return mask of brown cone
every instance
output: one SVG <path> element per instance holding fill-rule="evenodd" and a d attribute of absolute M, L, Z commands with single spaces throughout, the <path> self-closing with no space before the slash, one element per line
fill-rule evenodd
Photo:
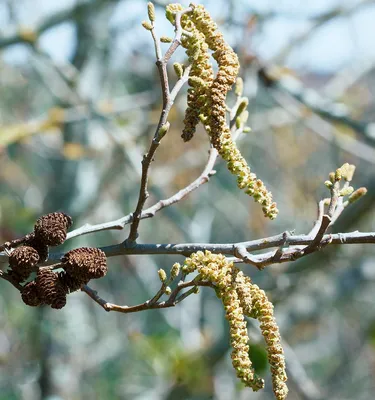
<path fill-rule="evenodd" d="M 32 247 L 38 252 L 39 256 L 39 262 L 45 262 L 48 258 L 49 251 L 48 250 L 48 246 L 42 241 L 36 237 L 35 238 L 35 233 L 31 238 L 27 240 L 26 245 Z"/>
<path fill-rule="evenodd" d="M 32 269 L 39 261 L 39 255 L 37 251 L 33 248 L 28 246 L 21 246 L 13 250 L 13 251 L 9 257 L 9 263 L 12 270 L 10 275 L 18 282 L 22 282 L 27 279 L 32 271 Z"/>
<path fill-rule="evenodd" d="M 66 287 L 66 289 L 69 293 L 74 292 L 80 290 L 83 285 L 88 283 L 89 279 L 84 279 L 84 280 L 72 277 L 72 276 L 67 273 L 68 272 L 63 271 L 59 273 L 59 279 L 62 284 Z"/>
<path fill-rule="evenodd" d="M 34 227 L 35 236 L 46 245 L 51 246 L 56 246 L 61 244 L 65 241 L 67 233 L 67 229 L 72 225 L 72 221 L 71 217 L 61 212 L 55 212 L 43 216 L 38 219 Z"/>
<path fill-rule="evenodd" d="M 97 248 L 87 248 L 84 247 L 76 249 L 70 251 L 63 256 L 62 261 L 64 270 L 72 277 L 83 281 L 93 279 L 97 279 L 106 275 L 107 271 L 106 260 L 106 256 L 104 252 Z"/>
<path fill-rule="evenodd" d="M 58 290 L 57 292 L 56 290 L 56 295 L 52 301 L 51 304 L 51 308 L 58 309 L 59 309 L 63 308 L 66 304 L 67 299 L 66 298 L 66 292 L 62 290 Z"/>
<path fill-rule="evenodd" d="M 42 302 L 39 297 L 38 294 L 36 283 L 33 281 L 27 284 L 23 289 L 21 293 L 21 296 L 23 301 L 26 305 L 33 306 L 33 307 L 38 306 L 42 304 Z"/>
<path fill-rule="evenodd" d="M 53 271 L 49 268 L 39 268 L 36 279 L 37 292 L 40 299 L 46 304 L 51 305 L 52 308 L 62 308 L 66 303 L 66 297 L 67 291 L 65 285 L 62 284 L 59 279 L 59 274 Z"/>

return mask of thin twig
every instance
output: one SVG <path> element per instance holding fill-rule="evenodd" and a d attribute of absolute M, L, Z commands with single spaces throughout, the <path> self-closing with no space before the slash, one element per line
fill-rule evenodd
<path fill-rule="evenodd" d="M 178 293 L 179 293 L 184 289 L 189 287 L 193 287 L 193 289 L 198 286 L 207 286 L 211 287 L 213 285 L 209 282 L 205 281 L 198 281 L 194 279 L 188 282 L 180 282 L 171 294 L 167 301 L 159 302 L 153 302 L 152 299 L 140 304 L 133 306 L 123 306 L 111 303 L 108 302 L 99 296 L 97 292 L 85 284 L 81 289 L 83 291 L 92 299 L 108 312 L 113 311 L 124 313 L 130 313 L 153 309 L 157 309 L 168 308 L 173 307 L 195 291 L 189 291 L 177 298 Z"/>
<path fill-rule="evenodd" d="M 209 157 L 203 171 L 197 179 L 196 179 L 187 186 L 168 198 L 159 201 L 152 206 L 143 211 L 139 219 L 144 219 L 154 217 L 156 213 L 164 208 L 174 204 L 178 202 L 205 183 L 208 182 L 210 177 L 216 173 L 213 169 L 218 155 L 217 151 L 213 147 L 209 151 Z M 107 222 L 95 225 L 86 224 L 79 228 L 68 233 L 67 240 L 83 235 L 106 230 L 122 230 L 124 227 L 132 222 L 132 214 L 130 214 L 117 220 Z"/>
<path fill-rule="evenodd" d="M 171 98 L 167 70 L 167 64 L 173 54 L 179 46 L 182 34 L 181 21 L 182 12 L 176 13 L 175 24 L 175 36 L 173 41 L 169 48 L 162 58 L 161 55 L 159 41 L 154 32 L 152 34 L 155 44 L 157 62 L 156 63 L 159 73 L 162 91 L 163 105 L 158 125 L 156 130 L 148 152 L 143 158 L 142 163 L 142 174 L 138 200 L 136 208 L 132 215 L 132 222 L 129 235 L 126 242 L 134 244 L 138 235 L 138 228 L 141 218 L 143 207 L 149 195 L 147 188 L 150 165 L 154 158 L 155 153 L 160 143 L 161 138 L 165 135 L 165 131 L 161 136 L 161 130 L 166 128 L 167 121 L 169 113 L 175 98 Z M 184 74 L 179 83 L 175 88 L 174 97 L 188 77 Z"/>

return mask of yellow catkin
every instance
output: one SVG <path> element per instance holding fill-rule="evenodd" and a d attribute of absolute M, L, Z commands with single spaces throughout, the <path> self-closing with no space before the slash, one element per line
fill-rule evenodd
<path fill-rule="evenodd" d="M 182 28 L 190 34 L 182 36 L 182 45 L 186 50 L 191 66 L 190 78 L 200 78 L 200 81 L 190 79 L 182 138 L 187 141 L 193 137 L 198 123 L 202 121 L 213 145 L 218 151 L 220 155 L 227 163 L 227 167 L 232 174 L 236 175 L 238 188 L 244 189 L 245 193 L 253 197 L 255 201 L 261 204 L 264 215 L 272 219 L 276 218 L 278 211 L 276 204 L 272 199 L 272 194 L 266 188 L 262 181 L 251 171 L 232 138 L 230 130 L 226 120 L 227 107 L 225 101 L 228 92 L 236 81 L 239 70 L 239 63 L 237 55 L 225 41 L 217 26 L 203 6 L 191 4 L 192 12 L 183 15 L 181 22 Z M 166 10 L 166 16 L 173 24 L 175 13 L 184 9 L 180 4 L 170 4 Z M 210 61 L 211 56 L 209 50 L 213 51 L 212 56 L 219 66 L 215 78 Z"/>
<path fill-rule="evenodd" d="M 271 371 L 273 388 L 274 393 L 277 400 L 283 400 L 287 397 L 288 391 L 286 383 L 287 379 L 285 363 L 285 359 L 280 341 L 281 340 L 278 326 L 273 315 L 273 305 L 268 299 L 264 291 L 260 289 L 257 285 L 251 284 L 250 289 L 252 301 L 252 307 L 251 316 L 258 319 L 260 323 L 260 328 L 266 343 L 269 363 Z"/>
<path fill-rule="evenodd" d="M 239 70 L 239 63 L 237 55 L 233 50 L 225 41 L 215 22 L 211 18 L 208 12 L 200 5 L 196 6 L 192 4 L 193 10 L 191 18 L 195 25 L 204 35 L 209 48 L 213 51 L 213 57 L 216 61 L 218 65 L 218 72 L 211 86 L 210 94 L 206 112 L 208 116 L 206 124 L 206 129 L 209 133 L 213 145 L 218 151 L 222 158 L 227 161 L 227 166 L 231 173 L 237 176 L 237 183 L 239 188 L 244 189 L 246 193 L 254 198 L 254 200 L 261 204 L 264 215 L 272 219 L 276 218 L 278 211 L 276 204 L 272 199 L 272 194 L 266 188 L 261 180 L 257 179 L 256 175 L 252 173 L 246 161 L 241 154 L 232 138 L 230 130 L 226 121 L 226 95 L 236 81 Z"/>
<path fill-rule="evenodd" d="M 197 126 L 200 121 L 200 115 L 206 105 L 211 84 L 213 80 L 213 69 L 210 60 L 210 56 L 208 46 L 205 41 L 205 37 L 194 25 L 186 13 L 181 20 L 182 29 L 190 33 L 190 36 L 183 35 L 181 42 L 186 51 L 191 68 L 189 75 L 189 79 L 188 83 L 190 87 L 188 90 L 187 101 L 187 108 L 185 112 L 184 124 L 184 128 L 181 136 L 185 142 L 191 140 L 194 135 Z M 183 10 L 182 6 L 175 4 L 170 4 L 167 8 L 167 17 L 172 13 Z M 200 81 L 193 79 L 198 77 Z"/>
<path fill-rule="evenodd" d="M 224 255 L 220 254 L 216 255 L 206 251 L 205 253 L 199 252 L 193 254 L 185 260 L 184 269 L 186 273 L 197 271 L 202 279 L 210 282 L 214 285 L 218 297 L 222 300 L 230 330 L 230 339 L 232 350 L 231 356 L 233 365 L 237 375 L 245 385 L 256 391 L 264 387 L 264 381 L 255 374 L 249 356 L 248 334 L 243 309 L 241 306 L 239 296 L 236 289 L 235 276 L 234 272 L 235 268 L 232 262 L 228 262 Z"/>
<path fill-rule="evenodd" d="M 252 309 L 251 283 L 250 278 L 244 275 L 242 271 L 235 267 L 233 274 L 233 278 L 240 302 L 240 304 L 243 309 L 245 315 L 250 316 Z"/>
<path fill-rule="evenodd" d="M 264 381 L 255 375 L 249 355 L 248 337 L 245 316 L 257 319 L 260 323 L 260 328 L 265 341 L 271 371 L 274 394 L 277 400 L 284 400 L 289 392 L 286 384 L 287 378 L 285 366 L 285 360 L 279 330 L 273 314 L 273 305 L 268 299 L 265 293 L 237 268 L 221 254 L 215 255 L 208 251 L 198 251 L 185 260 L 183 268 L 185 273 L 198 272 L 201 279 L 211 282 L 218 296 L 223 303 L 230 329 L 230 339 L 233 350 L 231 355 L 233 367 L 235 368 L 237 375 L 245 385 L 256 391 L 264 387 Z"/>

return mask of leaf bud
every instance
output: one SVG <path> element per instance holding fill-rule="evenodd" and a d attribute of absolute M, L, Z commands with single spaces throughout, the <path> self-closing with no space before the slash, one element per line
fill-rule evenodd
<path fill-rule="evenodd" d="M 356 190 L 350 195 L 348 199 L 349 203 L 353 203 L 365 195 L 366 195 L 367 191 L 368 190 L 364 187 L 361 187 Z"/>
<path fill-rule="evenodd" d="M 243 92 L 243 81 L 241 77 L 238 77 L 236 81 L 235 92 L 236 95 L 238 96 L 242 96 Z"/>
<path fill-rule="evenodd" d="M 172 292 L 171 288 L 168 286 L 166 287 L 164 293 L 165 291 L 165 294 L 169 296 Z"/>
<path fill-rule="evenodd" d="M 159 269 L 158 272 L 159 278 L 162 283 L 163 283 L 167 280 L 167 276 L 165 270 L 161 269 Z"/>
<path fill-rule="evenodd" d="M 171 269 L 171 275 L 170 273 L 171 279 L 174 279 L 179 275 L 181 267 L 179 263 L 175 263 L 175 265 L 174 263 Z"/>
<path fill-rule="evenodd" d="M 333 184 L 330 180 L 326 180 L 324 183 L 324 184 L 329 190 L 333 185 Z"/>
<path fill-rule="evenodd" d="M 155 20 L 155 8 L 153 3 L 152 2 L 148 2 L 147 6 L 148 10 L 148 15 L 151 22 L 154 22 Z"/>
<path fill-rule="evenodd" d="M 146 21 L 143 21 L 142 24 L 143 27 L 147 30 L 151 31 L 153 28 L 153 27 L 150 22 Z"/>
<path fill-rule="evenodd" d="M 346 196 L 351 195 L 353 193 L 354 189 L 352 186 L 347 186 L 349 187 L 346 187 L 340 190 L 339 195 L 343 197 Z"/>
<path fill-rule="evenodd" d="M 170 43 L 174 40 L 171 38 L 166 36 L 162 36 L 161 38 L 160 36 L 160 41 L 163 43 Z"/>
<path fill-rule="evenodd" d="M 182 64 L 177 62 L 176 61 L 173 65 L 174 70 L 178 78 L 181 78 L 182 77 L 184 72 L 184 68 Z"/>

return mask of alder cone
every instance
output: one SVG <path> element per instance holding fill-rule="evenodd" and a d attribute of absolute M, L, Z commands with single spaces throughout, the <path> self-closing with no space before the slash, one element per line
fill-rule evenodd
<path fill-rule="evenodd" d="M 64 213 L 60 212 L 54 212 L 43 216 L 38 219 L 34 227 L 34 231 L 36 238 L 43 242 L 45 245 L 52 246 L 56 246 L 61 244 L 65 241 L 67 234 L 67 229 L 72 225 L 72 221 L 71 217 Z"/>
<path fill-rule="evenodd" d="M 67 291 L 65 285 L 60 281 L 58 272 L 57 274 L 49 268 L 39 268 L 36 279 L 37 293 L 42 302 L 49 305 L 53 308 L 57 308 L 58 309 L 64 307 L 66 303 L 66 297 Z"/>
<path fill-rule="evenodd" d="M 62 261 L 64 270 L 73 278 L 83 281 L 93 279 L 97 279 L 105 276 L 107 272 L 106 257 L 105 253 L 101 250 L 97 248 L 89 248 L 84 247 L 76 249 L 70 251 L 63 256 Z"/>
<path fill-rule="evenodd" d="M 81 279 L 74 277 L 73 277 L 65 271 L 63 271 L 59 273 L 59 279 L 62 285 L 63 284 L 66 288 L 67 292 L 71 293 L 80 290 L 82 286 L 88 283 L 89 279 Z"/>
<path fill-rule="evenodd" d="M 26 267 L 34 267 L 39 261 L 39 255 L 37 251 L 33 248 L 29 246 L 21 246 L 13 250 L 13 251 L 9 257 L 9 262 L 12 267 L 17 267 L 21 268 Z"/>
<path fill-rule="evenodd" d="M 56 291 L 56 294 L 54 298 L 51 303 L 51 308 L 58 309 L 59 309 L 63 308 L 66 304 L 67 301 L 66 296 L 67 293 L 62 289 Z"/>
<path fill-rule="evenodd" d="M 48 246 L 42 240 L 38 238 L 33 233 L 32 237 L 27 240 L 25 244 L 35 249 L 38 253 L 39 257 L 39 261 L 40 263 L 45 262 L 48 258 L 49 253 Z"/>
<path fill-rule="evenodd" d="M 10 274 L 17 282 L 21 282 L 27 279 L 32 271 L 32 268 L 38 264 L 40 258 L 38 252 L 33 248 L 29 246 L 21 246 L 13 250 L 13 251 L 9 257 L 9 262 L 11 269 Z"/>
<path fill-rule="evenodd" d="M 37 287 L 35 281 L 31 281 L 33 282 L 30 282 L 22 289 L 21 296 L 22 299 L 25 304 L 33 307 L 41 305 L 42 303 L 41 299 L 39 298 L 38 293 Z"/>

